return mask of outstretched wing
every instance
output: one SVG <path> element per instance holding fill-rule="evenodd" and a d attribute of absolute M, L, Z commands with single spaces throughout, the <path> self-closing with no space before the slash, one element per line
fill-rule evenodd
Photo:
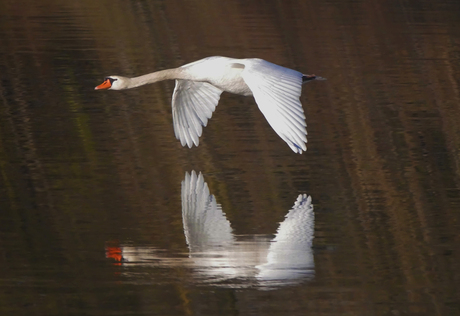
<path fill-rule="evenodd" d="M 198 82 L 186 80 L 176 80 L 176 83 L 172 99 L 172 110 L 174 130 L 176 138 L 180 140 L 182 146 L 187 145 L 190 149 L 194 143 L 197 147 L 199 143 L 199 138 L 202 134 L 202 127 L 206 125 L 217 105 L 222 91 L 209 83 L 203 82 Z"/>
<path fill-rule="evenodd" d="M 310 196 L 301 193 L 298 197 L 294 205 L 287 215 L 284 221 L 280 225 L 277 232 L 276 237 L 272 240 L 267 257 L 267 263 L 257 266 L 259 270 L 257 277 L 260 280 L 273 280 L 277 279 L 292 280 L 299 279 L 305 277 L 312 277 L 314 274 L 314 256 L 312 248 L 312 244 L 314 237 L 314 211 Z"/>
<path fill-rule="evenodd" d="M 271 63 L 260 59 L 252 59 L 243 61 L 245 67 L 242 73 L 242 77 L 253 93 L 256 103 L 268 122 L 279 136 L 288 144 L 293 151 L 300 154 L 306 150 L 307 135 L 305 117 L 303 109 L 299 99 L 301 94 L 302 84 L 302 73 L 283 67 Z"/>
<path fill-rule="evenodd" d="M 215 246 L 223 246 L 233 242 L 234 238 L 230 224 L 225 215 L 220 204 L 218 204 L 215 198 L 210 192 L 201 172 L 197 175 L 193 170 L 190 174 L 186 171 L 185 177 L 182 183 L 181 195 L 182 199 L 182 210 L 183 224 L 186 241 L 192 252 L 209 250 Z"/>

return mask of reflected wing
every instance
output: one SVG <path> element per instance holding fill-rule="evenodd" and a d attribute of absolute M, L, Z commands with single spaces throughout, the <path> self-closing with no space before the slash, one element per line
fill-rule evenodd
<path fill-rule="evenodd" d="M 311 197 L 304 194 L 299 195 L 293 207 L 286 216 L 285 220 L 280 224 L 277 233 L 270 246 L 266 264 L 258 266 L 259 271 L 258 280 L 289 279 L 294 279 L 314 274 L 314 259 L 312 249 L 312 243 L 314 236 L 314 215 L 313 206 L 311 202 Z"/>
<path fill-rule="evenodd" d="M 172 99 L 172 110 L 174 130 L 176 138 L 180 140 L 182 146 L 187 145 L 190 149 L 194 143 L 197 147 L 199 143 L 199 138 L 202 134 L 202 127 L 206 125 L 217 105 L 222 91 L 210 84 L 203 82 L 197 82 L 186 80 L 176 80 L 176 83 Z"/>
<path fill-rule="evenodd" d="M 186 237 L 186 241 L 190 249 L 196 251 L 197 249 L 204 250 L 213 246 L 220 246 L 234 241 L 231 227 L 222 210 L 221 205 L 216 203 L 215 197 L 211 195 L 208 187 L 200 172 L 198 176 L 193 170 L 190 175 L 186 171 L 185 178 L 182 182 L 182 188 L 181 192 L 182 200 L 182 211 L 184 232 Z"/>
<path fill-rule="evenodd" d="M 313 206 L 311 202 L 311 197 L 301 193 L 298 197 L 294 205 L 286 216 L 284 221 L 279 226 L 276 236 L 273 240 L 275 242 L 287 242 L 295 249 L 301 247 L 304 249 L 309 249 L 312 243 L 314 232 L 314 215 Z"/>
<path fill-rule="evenodd" d="M 269 123 L 275 131 L 290 147 L 294 152 L 299 153 L 306 150 L 307 135 L 305 117 L 303 109 L 299 99 L 301 94 L 302 84 L 302 73 L 258 59 L 244 60 L 245 68 L 242 74 L 243 79 L 252 91 L 256 102 L 259 108 Z"/>

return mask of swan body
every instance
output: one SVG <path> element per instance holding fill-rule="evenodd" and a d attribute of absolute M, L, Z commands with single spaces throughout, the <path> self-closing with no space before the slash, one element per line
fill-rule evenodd
<path fill-rule="evenodd" d="M 94 89 L 122 90 L 128 89 L 165 80 L 175 80 L 176 83 L 172 98 L 172 106 L 173 122 L 175 134 L 183 146 L 199 146 L 199 138 L 202 134 L 202 127 L 206 125 L 217 105 L 223 91 L 245 96 L 253 96 L 259 108 L 276 133 L 288 144 L 293 151 L 300 154 L 306 150 L 307 135 L 304 111 L 299 100 L 303 83 L 313 80 L 325 80 L 314 75 L 305 75 L 297 71 L 280 66 L 261 59 L 254 58 L 248 59 L 238 59 L 216 56 L 202 59 L 176 68 L 163 70 L 132 78 L 117 76 L 107 76 L 104 82 Z"/>
<path fill-rule="evenodd" d="M 164 250 L 151 246 L 111 245 L 106 248 L 106 257 L 114 259 L 117 265 L 128 267 L 139 265 L 171 269 L 184 268 L 192 272 L 194 280 L 213 286 L 238 288 L 256 285 L 267 289 L 287 285 L 293 285 L 311 279 L 315 276 L 315 264 L 313 248 L 315 229 L 315 214 L 311 196 L 300 194 L 279 226 L 275 236 L 262 234 L 238 236 L 235 232 L 222 207 L 212 193 L 201 172 L 190 171 L 186 173 L 181 185 L 182 217 L 183 231 L 189 252 L 187 256 L 172 254 Z M 124 273 L 133 273 L 131 269 L 124 269 Z"/>

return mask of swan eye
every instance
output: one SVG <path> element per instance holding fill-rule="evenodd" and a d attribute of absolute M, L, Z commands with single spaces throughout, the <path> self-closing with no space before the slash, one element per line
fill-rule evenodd
<path fill-rule="evenodd" d="M 111 86 L 112 85 L 114 81 L 118 80 L 119 79 L 108 77 L 107 76 L 104 80 L 104 81 L 108 81 L 106 80 L 110 81 Z"/>

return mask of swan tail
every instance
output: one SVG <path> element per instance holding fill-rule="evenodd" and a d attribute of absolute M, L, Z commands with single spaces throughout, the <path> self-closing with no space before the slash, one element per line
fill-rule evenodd
<path fill-rule="evenodd" d="M 302 82 L 303 84 L 314 80 L 318 80 L 323 81 L 321 80 L 326 80 L 328 79 L 318 76 L 317 76 L 313 74 L 314 75 L 309 75 L 303 74 L 302 78 Z"/>

